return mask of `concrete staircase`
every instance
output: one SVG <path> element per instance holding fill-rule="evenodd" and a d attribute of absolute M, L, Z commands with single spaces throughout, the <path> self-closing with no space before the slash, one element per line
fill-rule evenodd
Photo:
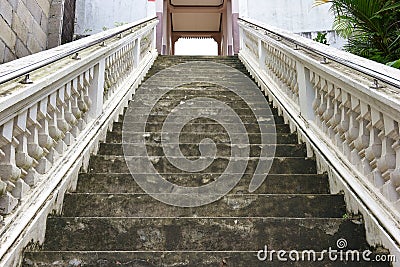
<path fill-rule="evenodd" d="M 266 181 L 255 193 L 248 193 L 248 186 L 260 152 L 260 131 L 256 119 L 246 104 L 226 89 L 198 83 L 184 86 L 173 91 L 155 107 L 147 122 L 146 130 L 151 133 L 147 138 L 148 155 L 161 157 L 154 167 L 169 181 L 186 186 L 201 186 L 217 178 L 225 169 L 230 153 L 229 136 L 220 125 L 209 119 L 198 119 L 186 125 L 182 131 L 180 149 L 186 157 L 199 158 L 199 142 L 206 137 L 215 140 L 218 150 L 217 157 L 210 167 L 200 173 L 184 173 L 168 163 L 159 140 L 162 123 L 169 111 L 187 96 L 207 96 L 224 101 L 236 111 L 244 122 L 251 144 L 251 158 L 242 180 L 228 195 L 214 203 L 196 208 L 183 208 L 166 205 L 147 195 L 134 181 L 125 162 L 122 145 L 123 115 L 120 122 L 114 124 L 113 131 L 108 133 L 106 142 L 101 144 L 99 154 L 91 157 L 89 173 L 80 173 L 77 190 L 66 195 L 62 216 L 50 216 L 47 222 L 46 239 L 39 251 L 32 248 L 25 253 L 23 266 L 236 266 L 389 266 L 385 264 L 332 262 L 326 257 L 324 261 L 288 263 L 278 262 L 275 255 L 273 262 L 262 262 L 257 259 L 257 252 L 267 245 L 270 250 L 315 250 L 319 252 L 330 248 L 337 249 L 337 241 L 342 238 L 348 241 L 346 249 L 363 250 L 368 249 L 362 218 L 347 215 L 343 195 L 330 195 L 327 175 L 317 174 L 315 161 L 306 157 L 304 145 L 297 143 L 297 136 L 291 133 L 281 117 L 273 110 L 277 136 L 276 158 Z M 237 57 L 176 57 L 160 56 L 150 71 L 148 77 L 168 67 L 181 63 L 195 61 L 211 61 L 230 66 L 248 75 L 246 70 Z M 264 124 L 265 130 L 272 129 L 273 124 Z M 166 82 L 166 77 L 160 76 L 159 84 Z M 180 77 L 184 83 L 186 73 Z"/>

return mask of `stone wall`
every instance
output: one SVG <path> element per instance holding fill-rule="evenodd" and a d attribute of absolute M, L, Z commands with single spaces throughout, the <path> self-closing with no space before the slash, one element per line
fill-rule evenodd
<path fill-rule="evenodd" d="M 0 0 L 0 64 L 34 53 L 47 49 L 47 39 L 51 0 Z"/>

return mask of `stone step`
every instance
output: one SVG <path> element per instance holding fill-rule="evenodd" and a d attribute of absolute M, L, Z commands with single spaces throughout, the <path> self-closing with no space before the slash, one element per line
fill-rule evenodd
<path fill-rule="evenodd" d="M 123 144 L 111 143 L 101 143 L 98 153 L 100 155 L 113 155 L 120 156 L 124 155 L 124 149 L 126 155 L 132 155 L 132 151 L 139 151 L 139 145 L 129 145 L 125 144 L 123 149 Z M 275 146 L 275 156 L 280 157 L 306 157 L 306 150 L 304 144 L 277 144 L 279 145 L 272 145 Z M 201 156 L 199 149 L 199 144 L 179 144 L 179 146 L 175 146 L 175 151 L 179 147 L 183 155 L 188 156 Z M 226 157 L 231 156 L 231 149 L 240 149 L 240 147 L 236 145 L 224 144 L 217 144 L 217 156 Z M 147 151 L 147 155 L 164 155 L 164 151 L 163 147 L 171 148 L 171 145 L 167 145 L 163 146 L 160 144 L 146 144 Z M 259 157 L 260 155 L 261 149 L 260 145 L 250 145 L 250 157 Z M 211 145 L 202 145 L 206 147 L 211 147 Z M 264 145 L 265 148 L 269 145 Z M 144 152 L 142 156 L 146 155 Z M 268 150 L 273 148 L 267 148 Z"/>
<path fill-rule="evenodd" d="M 337 240 L 344 238 L 348 241 L 347 249 L 368 249 L 365 238 L 364 227 L 359 221 L 337 218 L 243 218 L 152 218 L 108 218 L 50 217 L 47 222 L 46 241 L 43 246 L 43 250 L 56 251 L 171 251 L 253 251 L 261 249 L 266 245 L 272 250 L 294 250 L 313 249 L 319 251 L 323 248 L 336 247 Z"/>
<path fill-rule="evenodd" d="M 187 251 L 171 252 L 167 251 L 153 252 L 128 251 L 124 252 L 111 251 L 109 252 L 101 251 L 85 252 L 87 251 L 75 252 L 69 252 L 65 251 L 59 252 L 50 251 L 34 252 L 27 252 L 23 267 L 33 267 L 33 264 L 38 267 L 71 267 L 75 266 L 96 267 L 119 267 L 123 266 L 136 267 L 165 267 L 170 266 L 193 267 L 264 267 L 268 266 L 275 267 L 284 267 L 288 266 L 297 267 L 313 267 L 317 266 L 332 267 L 352 266 L 355 267 L 387 267 L 391 265 L 387 262 L 366 262 L 360 254 L 360 261 L 352 261 L 351 255 L 348 262 L 344 261 L 340 261 L 340 254 L 332 253 L 332 257 L 339 259 L 335 261 L 329 259 L 328 253 L 317 252 L 309 257 L 308 254 L 304 253 L 304 260 L 295 261 L 291 261 L 289 257 L 290 250 L 285 252 L 285 256 L 289 261 L 287 262 L 279 261 L 276 253 L 272 254 L 272 258 L 268 258 L 264 261 L 258 260 L 258 250 L 245 252 L 241 251 L 229 252 L 199 252 Z M 378 255 L 384 255 L 386 254 L 374 253 L 369 258 L 373 259 Z M 303 254 L 301 251 L 297 252 L 301 260 Z M 261 253 L 260 258 L 265 257 Z M 296 254 L 292 257 L 296 258 Z M 330 245 L 334 248 L 336 246 Z"/>
<path fill-rule="evenodd" d="M 230 64 L 232 65 L 223 64 L 223 66 L 217 65 L 213 63 L 207 62 L 183 62 L 176 65 L 166 66 L 168 65 L 160 65 L 155 68 L 154 67 L 154 71 L 160 70 L 164 67 L 167 67 L 166 71 L 160 72 L 161 77 L 167 73 L 174 74 L 168 78 L 175 79 L 173 78 L 187 77 L 191 77 L 187 81 L 189 82 L 198 77 L 202 77 L 209 74 L 211 78 L 212 77 L 218 75 L 224 75 L 225 78 L 242 76 L 240 77 L 247 79 L 242 71 L 246 70 L 238 64 Z M 154 75 L 154 77 L 158 78 L 158 75 Z"/>
<path fill-rule="evenodd" d="M 199 62 L 205 62 L 201 64 L 204 64 L 209 62 L 226 65 L 228 67 L 234 68 L 238 70 L 240 70 L 247 71 L 247 70 L 241 62 L 233 61 L 229 60 L 217 61 L 212 61 L 196 60 L 192 60 L 182 59 L 184 60 L 171 61 L 167 60 L 163 60 L 155 63 L 149 73 L 151 76 L 152 71 L 162 70 L 171 67 L 176 66 L 180 64 L 190 63 Z"/>
<path fill-rule="evenodd" d="M 239 133 L 231 133 L 229 134 L 225 132 L 217 133 L 211 133 L 175 132 L 167 132 L 159 133 L 155 132 L 149 133 L 125 131 L 124 134 L 116 132 L 107 132 L 106 143 L 143 143 L 145 139 L 147 143 L 160 143 L 163 141 L 169 141 L 172 137 L 179 136 L 179 140 L 180 144 L 188 144 L 199 143 L 206 138 L 211 139 L 216 143 L 231 143 L 231 140 L 238 140 L 237 137 L 241 140 L 247 136 L 250 144 L 297 144 L 297 136 L 293 134 L 280 133 L 274 134 L 265 133 L 267 134 L 250 133 L 246 135 Z M 127 129 L 138 130 L 131 127 L 126 126 Z"/>
<path fill-rule="evenodd" d="M 256 90 L 246 91 L 247 87 L 251 88 L 252 86 L 254 89 L 254 85 L 250 79 L 245 74 L 234 69 L 232 69 L 234 72 L 225 71 L 217 72 L 207 69 L 209 66 L 201 68 L 202 67 L 196 67 L 193 71 L 186 69 L 184 74 L 182 74 L 182 69 L 178 68 L 174 70 L 162 71 L 157 73 L 145 82 L 144 86 L 153 85 L 157 81 L 159 85 L 165 86 L 174 83 L 178 90 L 182 86 L 185 88 L 189 87 L 193 82 L 193 84 L 202 83 L 207 83 L 214 86 L 225 86 L 229 89 L 230 88 L 238 88 L 243 89 L 243 93 L 251 92 Z M 160 80 L 163 82 L 160 85 Z"/>
<path fill-rule="evenodd" d="M 284 157 L 286 158 L 275 158 L 271 167 L 269 173 L 274 174 L 316 174 L 316 162 L 312 159 Z M 91 156 L 89 169 L 91 173 L 130 173 L 124 157 L 118 156 L 112 156 L 96 155 L 98 156 Z M 199 173 L 215 173 L 220 174 L 224 172 L 230 161 L 232 161 L 233 173 L 238 173 L 235 168 L 244 164 L 248 164 L 244 173 L 253 173 L 259 162 L 259 158 L 242 159 L 238 158 L 234 159 L 220 157 L 216 159 L 212 158 L 211 165 Z M 141 174 L 145 174 L 149 172 L 146 169 L 147 164 L 150 160 L 156 170 L 161 174 L 166 173 L 181 173 L 183 172 L 174 166 L 164 157 L 128 157 L 129 163 L 136 167 L 136 171 Z M 197 159 L 188 157 L 189 160 L 195 160 Z"/>
<path fill-rule="evenodd" d="M 283 117 L 279 116 L 262 116 L 257 120 L 256 116 L 250 115 L 243 115 L 239 116 L 233 115 L 234 116 L 219 115 L 215 115 L 219 122 L 228 123 L 234 123 L 241 122 L 239 123 L 270 124 L 284 124 Z M 120 121 L 135 122 L 153 122 L 151 123 L 160 122 L 164 122 L 168 117 L 168 115 L 158 115 L 138 114 L 120 115 Z M 184 116 L 180 115 L 175 115 L 170 117 L 168 122 L 175 123 L 180 123 L 183 121 L 190 121 L 196 118 L 196 123 L 211 123 L 210 115 L 204 114 L 196 114 Z"/>
<path fill-rule="evenodd" d="M 240 92 L 246 95 L 261 95 L 263 94 L 253 85 L 254 90 L 248 90 L 241 88 L 227 88 L 220 85 L 208 82 L 202 82 L 190 81 L 190 77 L 187 82 L 182 84 L 170 91 L 171 94 L 180 94 L 183 92 L 192 95 L 196 93 L 201 94 L 206 94 L 217 95 L 220 93 L 224 95 L 227 94 L 233 96 L 233 97 L 237 96 L 235 92 Z M 142 90 L 143 86 L 137 93 L 144 94 L 152 94 L 148 92 L 154 90 L 163 90 L 165 87 L 162 82 L 156 87 L 147 87 L 146 84 L 142 84 L 147 90 Z M 243 77 L 243 74 L 236 74 L 232 72 L 228 72 L 227 76 Z M 240 84 L 252 85 L 251 84 L 248 79 L 237 82 Z M 170 71 L 177 75 L 181 75 L 181 70 Z M 226 71 L 221 71 L 219 75 L 227 73 Z M 157 77 L 162 77 L 166 75 L 164 75 L 158 74 Z M 211 70 L 210 73 L 216 73 L 215 71 Z M 187 77 L 193 76 L 193 74 L 187 75 Z"/>
<path fill-rule="evenodd" d="M 227 63 L 239 65 L 243 66 L 243 65 L 239 59 L 234 57 L 233 58 L 223 57 L 222 58 L 216 57 L 205 57 L 201 56 L 197 57 L 181 56 L 175 56 L 171 57 L 162 55 L 164 56 L 159 56 L 156 62 L 155 61 L 155 66 L 169 64 L 176 64 L 182 62 L 193 62 L 193 61 L 197 62 L 202 61 L 206 62 Z"/>
<path fill-rule="evenodd" d="M 237 55 L 233 56 L 209 56 L 205 55 L 200 56 L 186 55 L 160 55 L 157 59 L 156 63 L 161 63 L 167 61 L 177 62 L 181 60 L 185 60 L 204 61 L 217 61 L 215 62 L 224 61 L 229 61 L 241 63 Z"/>
<path fill-rule="evenodd" d="M 195 114 L 200 116 L 203 115 L 216 114 L 220 114 L 225 111 L 221 108 L 209 107 L 211 108 L 207 108 L 203 107 L 178 108 L 175 108 L 173 113 L 178 112 L 182 114 L 188 114 L 190 111 L 190 114 Z M 171 114 L 172 110 L 171 108 L 160 106 L 156 106 L 149 112 L 149 108 L 135 108 L 135 113 L 140 115 L 155 116 L 153 115 L 162 116 L 166 116 Z M 255 117 L 255 113 L 251 109 L 245 108 L 247 109 L 235 109 L 235 113 L 240 117 L 247 116 Z M 271 116 L 280 117 L 272 114 L 272 111 L 266 108 L 262 109 L 256 109 L 257 114 L 267 114 Z"/>
<path fill-rule="evenodd" d="M 240 115 L 249 114 L 253 114 L 257 112 L 264 114 L 267 110 L 274 116 L 279 116 L 278 110 L 265 105 L 257 108 L 253 111 L 250 106 L 246 103 L 235 101 L 231 101 L 223 101 L 228 105 L 234 110 L 236 114 Z M 164 101 L 167 99 L 163 99 L 163 105 L 157 105 L 152 107 L 152 112 L 161 111 L 169 111 L 177 107 L 168 101 Z M 212 103 L 205 101 L 193 102 L 194 104 L 189 106 L 193 109 L 197 109 L 201 110 L 208 109 L 217 109 Z M 147 106 L 145 107 L 135 107 L 135 111 L 143 111 L 148 110 Z M 124 114 L 125 114 L 129 107 L 124 107 Z M 243 105 L 234 106 L 235 104 L 239 104 L 242 103 Z"/>
<path fill-rule="evenodd" d="M 170 68 L 175 66 L 179 64 L 176 64 L 165 64 L 163 65 L 158 65 L 151 69 L 145 77 L 144 80 L 146 80 L 155 75 L 163 71 L 167 68 Z M 223 67 L 229 67 L 236 70 L 237 71 L 241 72 L 242 74 L 246 76 L 250 79 L 252 79 L 251 75 L 248 71 L 243 65 L 236 64 L 222 63 L 226 66 Z M 189 63 L 187 62 L 181 62 L 180 64 L 183 63 Z M 229 68 L 224 68 L 227 69 Z"/>
<path fill-rule="evenodd" d="M 216 123 L 199 123 L 197 119 L 192 121 L 194 122 L 185 124 L 182 132 L 191 132 L 214 133 L 218 133 L 224 131 L 224 127 L 220 124 Z M 243 125 L 246 129 L 249 134 L 254 133 L 260 133 L 260 130 L 265 133 L 270 133 L 274 132 L 279 133 L 284 133 L 288 134 L 290 131 L 289 125 L 285 124 L 278 124 L 274 125 L 270 124 L 260 124 L 262 125 L 254 124 L 249 124 L 243 123 Z M 113 132 L 117 133 L 121 133 L 125 122 L 127 128 L 132 128 L 137 129 L 143 124 L 139 123 L 131 122 L 126 121 L 126 122 L 121 121 L 113 123 Z M 151 132 L 161 132 L 164 123 L 150 122 L 146 122 L 146 131 Z M 177 124 L 172 124 L 167 126 L 176 128 Z M 228 124 L 227 127 L 231 127 Z"/>
<path fill-rule="evenodd" d="M 236 87 L 240 87 L 243 89 L 239 90 L 233 88 L 231 89 L 216 85 L 211 88 L 209 84 L 207 84 L 207 88 L 204 82 L 190 83 L 181 85 L 176 88 L 176 84 L 180 84 L 183 80 L 176 81 L 171 78 L 168 82 L 158 83 L 158 86 L 153 84 L 157 81 L 150 80 L 142 84 L 139 90 L 137 90 L 135 94 L 141 99 L 152 99 L 157 95 L 156 99 L 160 98 L 165 99 L 172 99 L 176 98 L 181 99 L 190 99 L 202 97 L 215 99 L 233 101 L 233 100 L 242 101 L 246 100 L 249 104 L 253 102 L 261 102 L 261 100 L 266 100 L 266 98 L 261 91 L 256 88 L 251 88 L 249 82 L 230 81 L 226 86 L 234 85 Z M 175 82 L 175 85 L 171 84 Z"/>
<path fill-rule="evenodd" d="M 249 109 L 249 104 L 251 104 L 251 107 L 255 109 L 263 109 L 267 108 L 266 106 L 267 102 L 262 100 L 253 102 L 251 103 L 247 103 L 243 101 L 237 101 L 225 100 L 223 102 L 234 110 L 239 109 Z M 162 99 L 157 102 L 157 107 L 169 108 L 171 109 L 177 106 L 182 101 L 188 100 L 183 98 L 176 101 L 166 99 Z M 207 109 L 205 108 L 213 107 L 213 103 L 209 101 L 196 100 L 191 107 L 197 107 Z M 154 103 L 148 103 L 142 100 L 137 100 L 134 95 L 134 99 L 130 101 L 130 105 L 134 105 L 136 107 L 140 108 L 139 105 L 144 106 L 149 106 L 154 107 Z M 273 115 L 277 115 L 276 112 L 274 114 L 274 109 L 270 109 L 273 111 Z"/>
<path fill-rule="evenodd" d="M 195 63 L 192 61 L 182 60 L 175 62 L 167 61 L 154 64 L 150 71 L 148 72 L 147 76 L 149 76 L 153 75 L 158 72 L 164 70 L 168 68 L 174 67 L 181 64 L 191 63 L 191 64 Z M 225 69 L 228 69 L 228 67 L 232 68 L 243 73 L 248 73 L 248 70 L 240 63 L 232 61 L 222 61 L 218 62 L 213 62 L 219 64 L 223 64 Z M 206 61 L 202 61 L 206 63 L 202 63 L 203 65 L 207 63 Z"/>
<path fill-rule="evenodd" d="M 272 194 L 230 194 L 215 202 L 208 205 L 194 208 L 183 208 L 168 205 L 158 201 L 145 193 L 141 194 L 82 194 L 74 193 L 65 195 L 63 210 L 63 216 L 68 217 L 133 217 L 137 218 L 148 217 L 260 217 L 311 218 L 342 218 L 346 211 L 344 200 L 342 195 L 291 195 L 287 194 L 283 195 Z"/>
<path fill-rule="evenodd" d="M 165 68 L 172 66 L 173 66 L 184 63 L 203 62 L 207 63 L 208 62 L 216 63 L 219 64 L 223 64 L 232 67 L 237 67 L 244 68 L 243 64 L 239 61 L 237 60 L 225 59 L 221 60 L 209 59 L 196 59 L 188 58 L 168 59 L 162 58 L 158 61 L 156 61 L 152 68 L 152 69 Z"/>
<path fill-rule="evenodd" d="M 151 75 L 154 71 L 162 70 L 182 64 L 188 64 L 186 63 L 195 64 L 200 61 L 202 65 L 204 65 L 208 63 L 213 63 L 225 65 L 224 68 L 230 67 L 238 70 L 239 71 L 247 71 L 247 69 L 239 62 L 226 60 L 222 61 L 214 61 L 194 60 L 189 60 L 185 59 L 181 60 L 173 61 L 166 60 L 156 63 L 149 74 Z"/>
<path fill-rule="evenodd" d="M 269 174 L 263 184 L 254 193 L 258 194 L 262 193 L 267 194 L 329 194 L 329 184 L 327 175 L 314 174 L 302 175 L 297 174 L 287 175 L 283 175 Z M 143 191 L 137 184 L 131 174 L 107 174 L 81 173 L 78 180 L 77 189 L 77 193 L 143 193 Z M 218 174 L 164 174 L 163 177 L 170 182 L 177 184 L 181 184 L 192 187 L 196 186 L 216 180 L 219 176 Z M 253 176 L 249 174 L 245 174 L 231 193 L 239 193 L 243 194 L 248 193 L 249 184 Z"/>

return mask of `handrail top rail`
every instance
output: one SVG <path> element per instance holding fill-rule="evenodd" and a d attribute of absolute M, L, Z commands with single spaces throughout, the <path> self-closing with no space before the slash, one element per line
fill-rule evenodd
<path fill-rule="evenodd" d="M 400 90 L 400 71 L 396 69 L 374 61 L 328 46 L 319 43 L 288 31 L 248 18 L 239 18 L 239 21 L 252 25 L 279 37 L 313 53 L 352 69 L 366 75 L 371 77 L 376 80 L 385 83 L 394 87 Z"/>
<path fill-rule="evenodd" d="M 83 50 L 95 45 L 100 44 L 105 41 L 125 32 L 128 30 L 146 23 L 156 20 L 157 17 L 149 17 L 115 28 L 86 37 L 51 49 L 46 50 L 2 64 L 0 64 L 0 85 L 7 82 L 30 73 L 64 58 L 71 56 Z"/>

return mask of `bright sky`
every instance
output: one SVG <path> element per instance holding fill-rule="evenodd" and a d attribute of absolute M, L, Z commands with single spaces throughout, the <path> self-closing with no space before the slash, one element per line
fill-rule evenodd
<path fill-rule="evenodd" d="M 216 42 L 212 39 L 185 39 L 181 38 L 176 42 L 175 51 L 175 55 L 218 55 L 218 46 Z"/>

